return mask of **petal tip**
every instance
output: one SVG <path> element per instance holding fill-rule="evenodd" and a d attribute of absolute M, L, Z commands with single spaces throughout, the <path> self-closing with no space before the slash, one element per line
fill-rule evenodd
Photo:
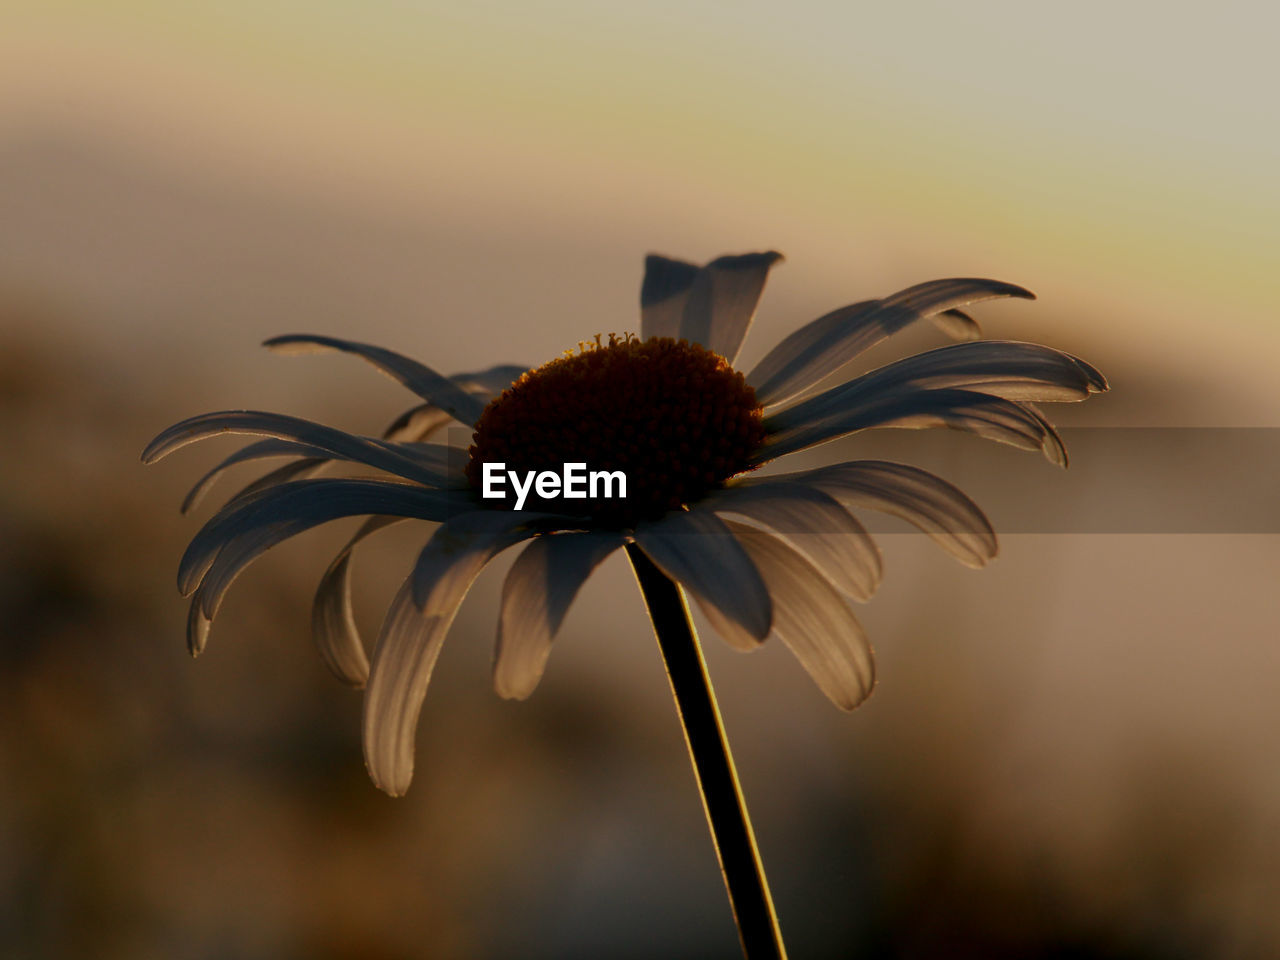
<path fill-rule="evenodd" d="M 163 448 L 162 439 L 164 435 L 163 433 L 147 443 L 140 455 L 140 461 L 144 464 L 150 465 L 163 457 Z"/>
<path fill-rule="evenodd" d="M 394 798 L 401 798 L 407 793 L 412 777 L 412 770 L 402 782 L 397 781 L 392 782 L 380 778 L 366 759 L 366 771 L 374 786 L 389 797 Z"/>
<path fill-rule="evenodd" d="M 312 335 L 300 334 L 288 334 L 272 337 L 262 342 L 262 346 L 276 353 L 284 355 L 297 355 L 315 352 L 323 349 L 322 345 L 316 342 L 316 338 Z"/>

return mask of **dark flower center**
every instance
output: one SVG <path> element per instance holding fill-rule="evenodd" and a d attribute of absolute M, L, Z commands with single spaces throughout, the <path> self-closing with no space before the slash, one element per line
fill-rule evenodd
<path fill-rule="evenodd" d="M 548 470 L 560 475 L 566 463 L 584 463 L 586 471 L 621 471 L 626 477 L 626 498 L 590 496 L 584 498 L 540 497 L 532 488 L 522 508 L 586 516 L 598 524 L 625 527 L 695 502 L 729 478 L 750 468 L 750 456 L 764 440 L 762 408 L 744 377 L 722 357 L 694 343 L 666 338 L 611 337 L 607 344 L 595 341 L 525 374 L 487 406 L 476 425 L 466 472 L 470 484 L 480 493 L 483 489 L 485 463 L 498 464 L 520 477 Z M 501 487 L 507 496 L 484 501 L 494 507 L 514 508 L 515 498 L 510 480 Z"/>

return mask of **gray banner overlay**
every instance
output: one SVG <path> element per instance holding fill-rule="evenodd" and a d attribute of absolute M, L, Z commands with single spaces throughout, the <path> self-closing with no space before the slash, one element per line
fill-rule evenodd
<path fill-rule="evenodd" d="M 1070 457 L 1070 467 L 1063 471 L 1038 455 L 949 430 L 882 430 L 861 434 L 781 459 L 752 476 L 794 472 L 848 460 L 883 459 L 914 465 L 930 471 L 960 488 L 983 508 L 998 533 L 1237 533 L 1280 534 L 1280 428 L 1181 428 L 1099 427 L 1061 429 Z M 898 519 L 859 509 L 856 516 L 873 532 L 905 532 L 913 529 Z M 459 428 L 450 440 L 465 447 L 470 436 Z"/>

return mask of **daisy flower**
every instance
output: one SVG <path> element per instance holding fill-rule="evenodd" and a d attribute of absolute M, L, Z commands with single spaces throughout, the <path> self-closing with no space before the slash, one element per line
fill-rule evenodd
<path fill-rule="evenodd" d="M 776 634 L 832 703 L 851 711 L 869 695 L 876 680 L 871 645 L 850 604 L 870 599 L 882 577 L 880 552 L 852 509 L 883 511 L 915 524 L 964 565 L 981 567 L 996 554 L 996 537 L 984 513 L 960 490 L 931 473 L 900 463 L 860 459 L 797 472 L 756 476 L 757 467 L 868 428 L 948 427 L 1034 451 L 1065 467 L 1064 444 L 1033 402 L 1082 400 L 1108 388 L 1100 372 L 1077 357 L 1034 343 L 984 340 L 964 306 L 986 299 L 1034 296 L 1015 284 L 970 278 L 936 280 L 837 309 L 795 330 L 745 373 L 734 366 L 777 252 L 721 257 L 703 266 L 650 255 L 642 284 L 640 335 L 599 337 L 536 369 L 508 366 L 449 377 L 384 348 L 327 336 L 294 334 L 266 341 L 279 352 L 341 351 L 362 357 L 422 400 L 378 437 L 358 436 L 295 417 L 255 411 L 218 412 L 188 419 L 161 433 L 142 454 L 148 463 L 196 440 L 231 433 L 261 436 L 202 477 L 182 507 L 189 510 L 226 468 L 248 460 L 285 456 L 292 460 L 239 492 L 196 533 L 179 566 L 179 590 L 191 598 L 187 640 L 193 656 L 204 648 L 210 625 L 230 584 L 253 559 L 288 537 L 340 517 L 367 516 L 322 577 L 313 607 L 313 631 L 322 659 L 339 678 L 365 690 L 364 753 L 373 783 L 394 796 L 407 790 L 413 771 L 415 726 L 436 658 L 462 601 L 482 568 L 506 549 L 521 546 L 503 585 L 492 682 L 500 696 L 524 699 L 535 689 L 566 611 L 593 570 L 617 549 L 629 555 L 662 647 L 748 957 L 784 955 L 759 860 L 684 597 L 691 596 L 718 634 L 735 649 L 749 651 Z M 351 615 L 350 568 L 353 549 L 372 532 L 407 518 L 438 523 L 388 609 L 369 658 Z M 822 383 L 867 349 L 919 319 L 931 321 L 957 341 L 822 389 Z M 347 461 L 378 472 L 375 477 L 327 478 L 312 476 L 332 461 Z M 451 422 L 473 429 L 468 449 L 427 441 Z M 600 481 L 571 494 L 569 464 L 600 472 Z M 608 495 L 604 481 L 622 475 L 626 496 Z M 533 477 L 564 468 L 558 483 Z"/>

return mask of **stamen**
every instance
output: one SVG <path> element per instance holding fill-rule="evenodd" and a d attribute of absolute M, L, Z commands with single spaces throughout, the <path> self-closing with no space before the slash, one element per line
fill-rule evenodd
<path fill-rule="evenodd" d="M 609 335 L 607 344 L 601 335 L 522 377 L 488 405 L 476 425 L 466 473 L 470 484 L 480 491 L 484 462 L 504 462 L 508 471 L 561 472 L 565 463 L 584 463 L 589 471 L 622 471 L 627 477 L 627 499 L 541 499 L 531 495 L 523 507 L 584 516 L 596 524 L 625 527 L 695 502 L 729 478 L 750 468 L 750 457 L 764 439 L 762 408 L 744 377 L 722 357 L 688 341 L 656 337 L 643 342 L 631 334 Z M 496 507 L 513 508 L 514 497 L 485 501 Z"/>

